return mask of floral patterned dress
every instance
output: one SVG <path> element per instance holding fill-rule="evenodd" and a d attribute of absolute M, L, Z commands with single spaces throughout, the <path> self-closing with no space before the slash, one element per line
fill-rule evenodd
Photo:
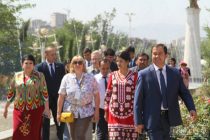
<path fill-rule="evenodd" d="M 137 73 L 130 71 L 128 73 L 126 77 L 122 78 L 117 70 L 116 72 L 111 73 L 108 83 L 105 100 L 105 110 L 108 115 L 108 125 L 109 139 L 112 140 L 136 140 L 137 138 L 137 133 L 135 132 L 134 125 L 133 116 L 133 112 L 134 94 L 137 77 Z"/>
<path fill-rule="evenodd" d="M 92 116 L 94 113 L 93 102 L 95 94 L 96 94 L 99 92 L 97 83 L 93 75 L 88 73 L 83 73 L 82 79 L 80 82 L 80 88 L 79 86 L 76 79 L 76 75 L 73 73 L 67 73 L 63 78 L 61 83 L 60 88 L 58 92 L 60 94 L 65 95 L 65 99 L 63 107 L 63 111 L 65 112 L 69 112 L 70 111 L 74 113 L 74 117 L 77 118 L 84 118 Z"/>

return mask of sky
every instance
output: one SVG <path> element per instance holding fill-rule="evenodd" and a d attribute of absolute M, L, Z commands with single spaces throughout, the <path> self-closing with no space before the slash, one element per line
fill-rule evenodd
<path fill-rule="evenodd" d="M 70 18 L 74 18 L 83 22 L 91 21 L 96 15 L 104 13 L 104 11 L 111 12 L 114 7 L 117 12 L 112 24 L 114 27 L 114 32 L 120 31 L 129 34 L 129 25 L 128 16 L 125 15 L 125 13 L 133 13 L 136 15 L 132 16 L 131 29 L 131 36 L 136 37 L 152 39 L 156 39 L 158 42 L 169 43 L 173 40 L 184 37 L 185 33 L 186 13 L 186 9 L 189 5 L 189 0 L 28 0 L 28 2 L 36 4 L 36 7 L 29 9 L 23 10 L 20 16 L 25 19 L 41 19 L 50 22 L 50 15 L 54 12 L 58 12 L 66 14 L 69 9 L 70 11 Z M 198 4 L 201 10 L 200 13 L 200 19 L 201 37 L 207 36 L 203 30 L 203 26 L 210 25 L 210 13 L 205 9 L 210 9 L 210 0 L 198 0 Z"/>

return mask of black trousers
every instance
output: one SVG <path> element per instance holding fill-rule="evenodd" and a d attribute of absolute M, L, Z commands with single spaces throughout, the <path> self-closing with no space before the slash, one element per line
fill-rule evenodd
<path fill-rule="evenodd" d="M 108 140 L 108 125 L 105 119 L 104 118 L 104 109 L 101 109 L 100 107 L 99 112 L 99 120 L 97 124 L 97 140 Z"/>
<path fill-rule="evenodd" d="M 168 116 L 168 111 L 161 111 L 159 124 L 158 125 L 157 127 L 151 130 L 152 129 L 147 130 L 148 135 L 150 139 L 151 140 L 171 140 L 170 135 L 170 128 Z"/>
<path fill-rule="evenodd" d="M 57 99 L 59 98 L 54 97 L 50 97 L 49 102 L 49 107 L 52 112 L 52 116 L 54 120 L 54 122 L 56 126 L 57 132 L 57 136 L 59 140 L 63 140 L 64 125 L 65 127 L 64 123 L 62 123 L 59 125 L 58 126 L 57 119 Z M 43 117 L 42 132 L 42 140 L 50 140 L 50 119 L 48 118 Z"/>

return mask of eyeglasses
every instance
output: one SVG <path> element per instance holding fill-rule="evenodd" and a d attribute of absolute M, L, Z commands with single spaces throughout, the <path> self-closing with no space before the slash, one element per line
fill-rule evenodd
<path fill-rule="evenodd" d="M 76 65 L 76 64 L 81 65 L 83 64 L 83 61 L 74 61 L 73 64 Z"/>

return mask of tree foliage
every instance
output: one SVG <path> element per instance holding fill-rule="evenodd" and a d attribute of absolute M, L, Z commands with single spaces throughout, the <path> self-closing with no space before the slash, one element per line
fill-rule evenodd
<path fill-rule="evenodd" d="M 114 8 L 111 13 L 107 12 L 105 12 L 102 14 L 97 15 L 93 20 L 88 22 L 89 23 L 83 23 L 74 19 L 72 19 L 65 24 L 64 27 L 60 28 L 56 30 L 56 35 L 58 39 L 59 44 L 60 44 L 64 47 L 60 49 L 61 53 L 61 60 L 64 61 L 68 60 L 68 59 L 73 57 L 73 56 L 78 54 L 82 55 L 82 52 L 85 47 L 89 47 L 93 50 L 99 50 L 102 44 L 108 47 L 110 47 L 116 50 L 125 46 L 125 48 L 128 40 L 126 35 L 122 33 L 114 33 L 112 23 L 111 23 L 114 18 L 116 14 L 116 10 Z"/>
<path fill-rule="evenodd" d="M 77 21 L 73 19 L 72 21 L 68 22 L 66 22 L 64 26 L 62 28 L 56 29 L 55 34 L 56 32 L 57 39 L 59 43 L 59 44 L 63 46 L 60 50 L 61 59 L 62 61 L 66 61 L 74 56 L 74 55 L 82 53 L 81 52 L 82 36 L 84 36 L 84 26 L 82 22 L 78 21 Z"/>
<path fill-rule="evenodd" d="M 201 43 L 201 55 L 202 59 L 203 59 L 207 62 L 206 66 L 207 68 L 210 64 L 210 53 L 209 55 L 210 49 L 210 27 L 206 26 L 207 27 L 204 27 L 205 32 L 206 30 L 206 36 L 207 36 Z"/>
<path fill-rule="evenodd" d="M 207 38 L 204 39 L 201 44 L 201 53 L 202 59 L 204 59 L 206 63 L 203 67 L 203 72 L 204 84 L 202 88 L 202 91 L 207 95 L 210 97 L 210 89 L 209 91 L 210 87 L 210 66 L 209 68 L 210 64 L 210 52 L 209 54 L 210 50 L 210 27 L 206 26 L 208 27 L 206 27 L 203 29 L 207 32 L 206 33 Z"/>
<path fill-rule="evenodd" d="M 2 0 L 0 3 L 0 73 L 3 74 L 8 74 L 12 72 L 16 71 L 20 69 L 19 52 L 18 41 L 19 37 L 18 34 L 19 26 L 22 20 L 17 16 L 21 11 L 23 9 L 28 8 L 34 6 L 28 3 L 21 3 L 21 0 Z"/>
<path fill-rule="evenodd" d="M 210 50 L 210 27 L 206 26 L 208 27 L 206 27 L 203 29 L 207 32 L 206 33 L 207 38 L 204 39 L 201 44 L 201 55 L 203 58 L 204 59 L 207 61 L 208 65 L 210 64 L 210 52 L 209 54 Z"/>
<path fill-rule="evenodd" d="M 111 36 L 108 36 L 112 34 L 114 26 L 113 28 L 112 23 L 112 22 L 114 19 L 116 15 L 116 9 L 114 8 L 110 13 L 105 11 L 103 14 L 100 14 L 95 17 L 90 23 L 91 28 L 93 33 L 97 34 L 98 35 L 99 35 L 101 44 L 99 45 L 103 44 L 107 46 L 108 46 L 108 42 L 111 40 L 109 40 Z"/>

